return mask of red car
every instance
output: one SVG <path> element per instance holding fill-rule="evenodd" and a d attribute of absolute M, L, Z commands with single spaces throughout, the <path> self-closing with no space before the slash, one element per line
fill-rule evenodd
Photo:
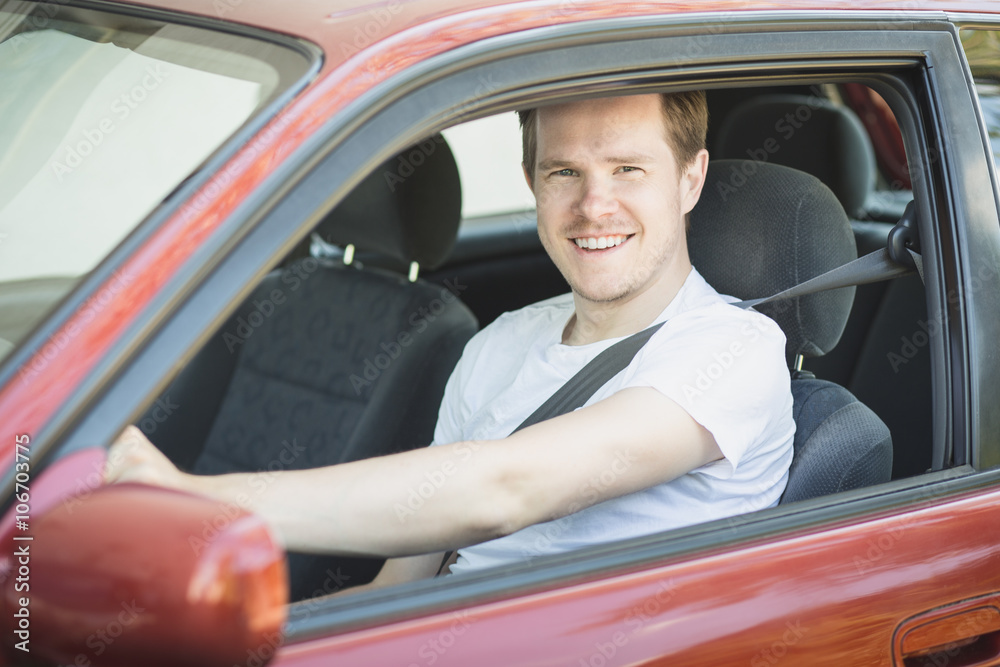
<path fill-rule="evenodd" d="M 246 0 L 65 1 L 8 3 L 0 13 L 0 418 L 6 462 L 0 569 L 5 626 L 1 661 L 10 664 L 133 665 L 729 665 L 1000 665 L 1000 386 L 1000 224 L 993 142 L 1000 133 L 1000 8 L 990 2 L 806 2 L 616 3 L 596 0 L 319 2 Z M 847 389 L 817 418 L 812 403 L 796 400 L 796 459 L 784 500 L 775 508 L 748 505 L 737 517 L 558 555 L 527 553 L 521 562 L 473 574 L 450 575 L 358 594 L 329 595 L 372 579 L 381 560 L 284 553 L 261 520 L 240 507 L 142 485 L 101 486 L 105 448 L 127 424 L 135 424 L 182 469 L 200 473 L 255 471 L 246 494 L 266 486 L 272 472 L 351 461 L 428 444 L 445 382 L 467 339 L 501 313 L 568 290 L 535 234 L 534 206 L 521 178 L 516 109 L 584 97 L 705 88 L 709 103 L 710 179 L 691 223 L 692 258 L 710 283 L 740 298 L 762 297 L 883 247 L 896 268 L 920 259 L 922 272 L 760 307 L 787 332 L 793 386 Z M 414 513 L 440 480 L 428 478 L 398 511 Z"/>

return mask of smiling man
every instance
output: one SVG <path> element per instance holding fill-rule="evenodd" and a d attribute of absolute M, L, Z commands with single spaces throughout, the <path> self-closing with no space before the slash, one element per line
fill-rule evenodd
<path fill-rule="evenodd" d="M 794 430 L 783 334 L 768 317 L 731 306 L 691 267 L 686 242 L 686 216 L 699 200 L 709 158 L 704 148 L 707 114 L 703 92 L 585 100 L 522 112 L 525 175 L 537 201 L 539 235 L 546 250 L 571 287 L 573 292 L 504 315 L 471 339 L 446 388 L 432 447 L 325 468 L 277 473 L 268 487 L 243 504 L 269 521 L 290 550 L 392 556 L 370 588 L 436 574 L 446 550 L 459 549 L 452 572 L 464 572 L 730 516 L 776 504 L 787 480 Z M 107 473 L 109 481 L 135 480 L 185 489 L 232 503 L 246 497 L 247 474 L 197 477 L 179 472 L 132 426 L 113 445 Z M 625 369 L 594 394 L 585 407 L 513 433 L 517 426 L 588 362 L 617 341 L 660 321 L 664 323 Z M 408 507 L 409 494 L 429 480 L 438 480 L 419 508 Z"/>

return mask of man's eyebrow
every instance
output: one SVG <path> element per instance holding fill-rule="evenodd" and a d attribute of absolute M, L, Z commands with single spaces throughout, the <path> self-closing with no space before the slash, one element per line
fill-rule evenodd
<path fill-rule="evenodd" d="M 546 171 L 562 169 L 572 167 L 572 162 L 560 159 L 550 159 L 539 162 L 537 169 Z"/>
<path fill-rule="evenodd" d="M 618 156 L 611 156 L 604 159 L 605 163 L 626 164 L 636 164 L 649 163 L 655 161 L 653 157 L 645 154 L 630 154 L 632 155 Z"/>
<path fill-rule="evenodd" d="M 655 161 L 654 157 L 644 154 L 630 154 L 632 155 L 614 156 L 609 156 L 601 159 L 604 164 L 648 164 Z M 567 168 L 573 168 L 575 165 L 574 161 L 562 159 L 548 159 L 539 162 L 538 169 L 544 171 L 557 170 Z"/>

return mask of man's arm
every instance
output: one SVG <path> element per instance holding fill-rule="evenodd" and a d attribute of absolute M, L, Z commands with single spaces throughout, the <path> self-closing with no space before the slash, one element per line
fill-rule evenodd
<path fill-rule="evenodd" d="M 438 552 L 488 541 L 536 523 L 551 520 L 605 500 L 666 482 L 723 456 L 713 437 L 677 404 L 650 387 L 627 388 L 598 403 L 533 426 L 498 441 L 453 443 L 317 469 L 273 473 L 264 489 L 249 486 L 251 474 L 230 474 L 214 477 L 194 476 L 178 472 L 148 441 L 129 447 L 126 440 L 141 435 L 136 428 L 120 437 L 109 457 L 108 481 L 136 480 L 176 487 L 240 505 L 259 514 L 274 527 L 289 550 L 358 555 L 399 556 Z"/>
<path fill-rule="evenodd" d="M 342 590 L 335 593 L 338 597 L 355 594 L 419 580 L 431 578 L 437 574 L 441 566 L 445 553 L 431 553 L 416 556 L 392 558 L 387 560 L 377 575 L 371 582 Z"/>

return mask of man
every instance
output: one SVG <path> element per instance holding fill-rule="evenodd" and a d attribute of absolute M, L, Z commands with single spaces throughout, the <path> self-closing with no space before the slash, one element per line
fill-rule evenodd
<path fill-rule="evenodd" d="M 282 472 L 248 507 L 270 522 L 289 550 L 392 556 L 370 588 L 435 575 L 446 550 L 461 549 L 452 572 L 462 572 L 728 516 L 775 505 L 786 483 L 794 428 L 782 333 L 768 317 L 728 305 L 691 267 L 686 242 L 686 216 L 700 198 L 709 158 L 704 146 L 707 113 L 702 92 L 595 99 L 540 108 L 523 114 L 525 177 L 536 198 L 539 234 L 544 247 L 571 287 L 573 293 L 505 314 L 470 341 L 446 388 L 432 447 L 320 469 Z M 180 473 L 132 426 L 115 443 L 106 477 L 111 481 L 136 480 L 180 488 L 230 502 L 246 493 L 247 474 L 197 477 Z M 532 412 L 600 351 L 656 322 L 666 322 L 624 371 L 611 380 L 582 409 L 510 434 Z M 417 511 L 400 512 L 410 491 L 425 482 L 428 475 L 446 479 Z"/>

